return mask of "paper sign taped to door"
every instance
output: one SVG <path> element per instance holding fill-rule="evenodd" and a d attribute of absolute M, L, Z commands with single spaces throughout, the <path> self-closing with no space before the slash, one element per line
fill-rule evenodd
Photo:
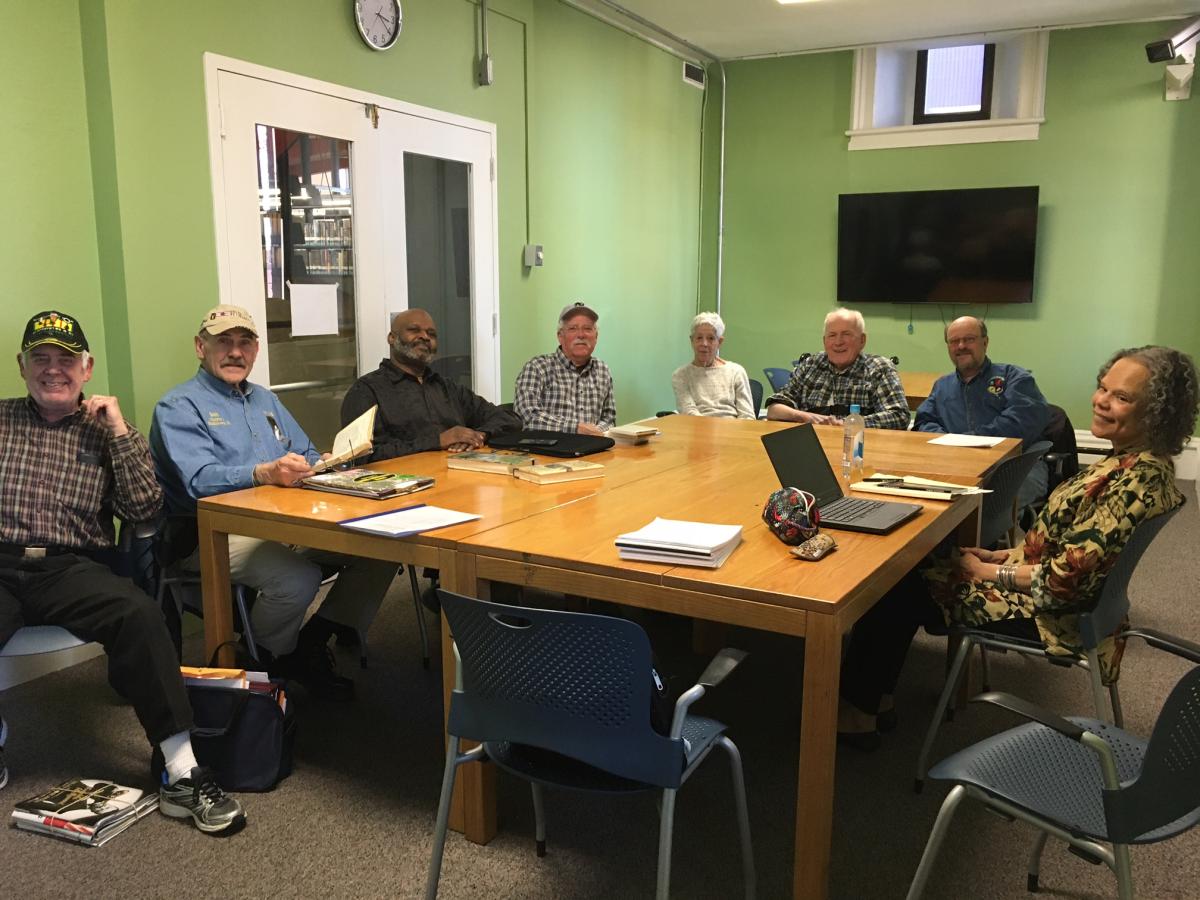
<path fill-rule="evenodd" d="M 291 302 L 291 336 L 334 335 L 338 334 L 338 321 L 337 284 L 293 284 L 288 282 Z"/>

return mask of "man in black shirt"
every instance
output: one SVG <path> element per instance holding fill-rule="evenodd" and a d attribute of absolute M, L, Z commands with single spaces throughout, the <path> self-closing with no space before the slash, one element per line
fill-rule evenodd
<path fill-rule="evenodd" d="M 380 460 L 435 449 L 458 451 L 476 449 L 485 443 L 488 435 L 521 427 L 520 420 L 512 413 L 499 408 L 457 383 L 445 379 L 429 368 L 437 351 L 437 330 L 429 313 L 420 309 L 410 309 L 395 315 L 387 339 L 392 352 L 390 358 L 384 359 L 378 369 L 359 378 L 346 394 L 341 409 L 341 422 L 345 425 L 377 404 L 372 460 Z"/>

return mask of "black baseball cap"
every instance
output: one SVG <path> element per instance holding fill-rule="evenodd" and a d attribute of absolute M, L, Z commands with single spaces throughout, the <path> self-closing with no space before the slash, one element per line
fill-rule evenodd
<path fill-rule="evenodd" d="M 88 342 L 81 326 L 74 317 L 54 310 L 47 310 L 34 315 L 27 323 L 21 345 L 22 353 L 42 344 L 52 344 L 76 353 L 81 353 L 89 350 Z"/>

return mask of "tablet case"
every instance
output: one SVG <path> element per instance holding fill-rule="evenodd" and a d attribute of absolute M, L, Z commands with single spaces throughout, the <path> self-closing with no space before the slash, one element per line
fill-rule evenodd
<path fill-rule="evenodd" d="M 500 449 L 511 449 L 533 454 L 557 457 L 580 457 L 604 451 L 614 446 L 615 441 L 607 437 L 541 430 L 523 430 L 517 431 L 505 432 L 491 436 L 487 442 L 490 447 Z"/>

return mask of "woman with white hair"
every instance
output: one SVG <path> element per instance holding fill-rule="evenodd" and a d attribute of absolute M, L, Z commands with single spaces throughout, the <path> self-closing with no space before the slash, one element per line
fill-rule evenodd
<path fill-rule="evenodd" d="M 753 419 L 757 416 L 753 406 L 748 375 L 742 366 L 720 358 L 719 349 L 724 339 L 725 324 L 717 313 L 703 312 L 694 318 L 691 326 L 690 339 L 693 350 L 693 360 L 674 371 L 672 382 L 679 414 L 733 418 Z"/>

